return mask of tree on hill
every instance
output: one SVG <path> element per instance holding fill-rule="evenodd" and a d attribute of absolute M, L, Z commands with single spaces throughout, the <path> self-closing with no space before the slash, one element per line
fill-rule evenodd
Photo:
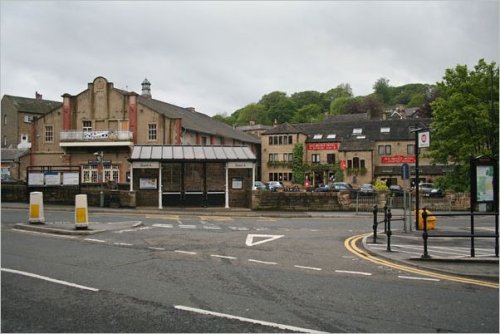
<path fill-rule="evenodd" d="M 447 69 L 442 81 L 437 84 L 440 96 L 432 104 L 433 114 L 430 155 L 436 163 L 449 163 L 459 166 L 454 172 L 449 174 L 441 181 L 445 186 L 459 190 L 464 190 L 468 185 L 468 179 L 469 158 L 486 155 L 498 158 L 499 148 L 498 140 L 499 136 L 498 124 L 499 120 L 499 68 L 495 62 L 488 64 L 482 58 L 472 71 L 465 65 L 459 65 L 452 69 Z"/>

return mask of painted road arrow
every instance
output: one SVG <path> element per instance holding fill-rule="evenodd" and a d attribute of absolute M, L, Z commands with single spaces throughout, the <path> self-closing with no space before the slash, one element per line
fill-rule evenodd
<path fill-rule="evenodd" d="M 250 247 L 253 246 L 260 244 L 278 239 L 284 236 L 285 235 L 270 235 L 252 234 L 248 234 L 246 240 L 246 245 Z M 255 241 L 254 242 L 254 238 L 264 238 L 263 240 Z"/>

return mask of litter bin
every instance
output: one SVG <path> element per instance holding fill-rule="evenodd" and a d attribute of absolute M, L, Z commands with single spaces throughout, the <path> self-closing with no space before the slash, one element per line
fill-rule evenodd
<path fill-rule="evenodd" d="M 432 213 L 430 210 L 426 210 L 428 215 L 427 218 L 427 230 L 434 230 L 436 225 L 436 221 L 437 221 L 435 216 L 428 216 Z M 424 230 L 424 224 L 422 215 L 424 210 L 422 209 L 419 210 L 418 221 L 418 229 L 420 230 Z"/>
<path fill-rule="evenodd" d="M 110 192 L 110 196 L 109 207 L 112 208 L 119 208 L 120 206 L 120 194 L 118 190 L 113 190 Z"/>

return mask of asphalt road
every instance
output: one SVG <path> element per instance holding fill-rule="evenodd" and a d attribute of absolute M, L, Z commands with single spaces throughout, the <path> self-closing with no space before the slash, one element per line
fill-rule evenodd
<path fill-rule="evenodd" d="M 419 279 L 403 272 L 364 261 L 351 253 L 344 247 L 344 240 L 353 235 L 370 232 L 370 216 L 346 217 L 333 219 L 253 218 L 152 215 L 91 215 L 91 221 L 114 224 L 120 228 L 90 236 L 58 236 L 13 230 L 12 225 L 26 219 L 26 211 L 3 209 L 2 214 L 2 332 L 276 332 L 283 331 L 370 332 L 498 332 L 498 290 L 445 281 Z M 72 214 L 68 212 L 46 212 L 47 221 L 72 222 Z M 98 291 L 47 281 L 46 277 L 91 288 Z M 140 221 L 144 225 L 135 229 L 129 226 Z M 36 274 L 44 277 L 27 277 L 25 273 Z"/>

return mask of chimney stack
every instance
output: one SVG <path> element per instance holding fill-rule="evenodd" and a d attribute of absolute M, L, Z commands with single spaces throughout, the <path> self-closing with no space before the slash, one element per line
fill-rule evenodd
<path fill-rule="evenodd" d="M 150 99 L 152 98 L 150 86 L 151 86 L 151 84 L 146 77 L 142 83 L 142 96 Z"/>
<path fill-rule="evenodd" d="M 35 95 L 35 96 L 37 100 L 42 100 L 42 94 L 39 94 L 36 90 Z"/>
<path fill-rule="evenodd" d="M 186 107 L 185 109 L 189 111 L 194 112 L 196 111 L 194 107 Z"/>

